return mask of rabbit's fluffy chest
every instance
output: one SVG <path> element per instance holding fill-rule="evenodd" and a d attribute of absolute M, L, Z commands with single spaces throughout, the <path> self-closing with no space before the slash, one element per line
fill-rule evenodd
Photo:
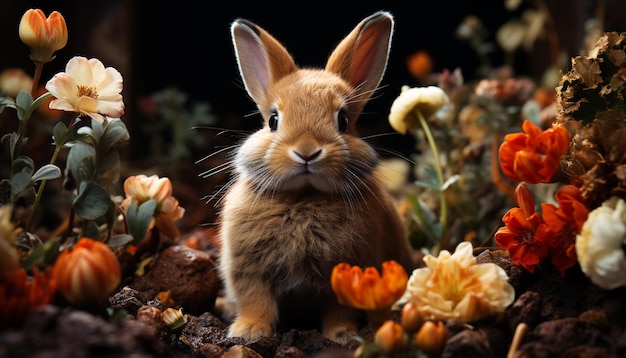
<path fill-rule="evenodd" d="M 275 283 L 279 291 L 291 289 L 304 283 L 327 286 L 331 270 L 338 262 L 348 262 L 352 264 L 371 264 L 375 262 L 371 240 L 367 239 L 369 229 L 362 218 L 368 211 L 365 204 L 356 202 L 347 203 L 327 194 L 313 192 L 297 197 L 283 193 L 275 194 L 256 201 L 251 197 L 243 200 L 242 191 L 231 190 L 232 195 L 226 201 L 228 209 L 224 211 L 223 228 L 228 232 L 228 238 L 223 244 L 231 261 L 227 263 L 236 268 L 242 275 L 253 274 Z"/>

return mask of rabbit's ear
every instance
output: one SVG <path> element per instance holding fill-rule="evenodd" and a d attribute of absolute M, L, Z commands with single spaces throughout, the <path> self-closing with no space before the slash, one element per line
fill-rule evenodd
<path fill-rule="evenodd" d="M 330 56 L 325 69 L 337 74 L 357 89 L 354 97 L 357 102 L 358 112 L 360 112 L 367 101 L 378 87 L 385 71 L 390 48 L 391 38 L 394 22 L 390 12 L 379 11 L 362 20 L 339 44 Z"/>
<path fill-rule="evenodd" d="M 283 46 L 274 38 L 268 33 L 258 26 L 251 22 L 246 20 L 238 19 L 232 23 L 231 28 L 232 38 L 240 73 L 242 77 L 246 90 L 255 102 L 259 103 L 264 97 L 267 87 L 289 73 L 294 72 L 297 68 L 291 56 Z"/>

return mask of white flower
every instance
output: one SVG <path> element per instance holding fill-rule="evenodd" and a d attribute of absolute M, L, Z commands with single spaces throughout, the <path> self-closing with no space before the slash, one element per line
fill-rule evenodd
<path fill-rule="evenodd" d="M 606 289 L 612 289 L 626 285 L 626 259 L 622 245 L 626 237 L 626 202 L 616 197 L 612 197 L 590 213 L 582 228 L 581 232 L 577 237 L 575 246 L 579 262 L 582 270 L 594 284 Z"/>
<path fill-rule="evenodd" d="M 124 105 L 121 93 L 123 86 L 123 80 L 121 74 L 115 69 L 111 67 L 106 67 L 96 58 L 89 59 L 77 56 L 69 60 L 66 66 L 66 72 L 56 74 L 44 87 L 56 98 L 50 102 L 49 108 L 79 113 L 83 115 L 87 115 L 100 122 L 104 121 L 104 116 L 119 118 L 124 112 Z"/>
<path fill-rule="evenodd" d="M 424 256 L 425 267 L 414 270 L 408 282 L 407 293 L 399 302 L 406 300 L 413 303 L 423 318 L 427 320 L 437 320 L 454 319 L 462 323 L 475 321 L 503 311 L 514 301 L 515 295 L 514 289 L 508 282 L 508 276 L 502 268 L 493 263 L 476 264 L 476 259 L 473 255 L 473 248 L 471 242 L 462 242 L 457 247 L 454 254 L 450 254 L 447 250 L 442 250 L 437 258 L 431 255 Z"/>
<path fill-rule="evenodd" d="M 449 102 L 448 96 L 440 87 L 433 86 L 409 88 L 408 86 L 403 86 L 399 97 L 394 100 L 390 109 L 389 118 L 390 125 L 399 133 L 404 134 L 410 128 L 417 128 L 420 124 L 417 116 L 416 111 L 420 111 L 425 120 Z"/>

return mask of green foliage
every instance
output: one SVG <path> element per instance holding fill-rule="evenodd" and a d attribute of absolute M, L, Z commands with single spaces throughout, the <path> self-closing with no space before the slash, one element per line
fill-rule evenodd
<path fill-rule="evenodd" d="M 127 212 L 128 229 L 133 239 L 133 244 L 137 244 L 144 238 L 155 213 L 157 202 L 153 199 L 151 199 L 142 203 L 138 206 L 137 202 L 132 203 Z"/>

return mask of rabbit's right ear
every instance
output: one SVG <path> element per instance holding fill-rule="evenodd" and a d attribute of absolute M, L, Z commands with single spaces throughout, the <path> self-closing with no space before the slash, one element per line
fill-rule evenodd
<path fill-rule="evenodd" d="M 246 90 L 255 102 L 259 103 L 263 101 L 267 87 L 281 78 L 297 70 L 295 63 L 292 57 L 284 47 L 274 38 L 264 30 L 252 22 L 242 19 L 238 19 L 231 24 L 231 33 L 236 56 L 240 73 L 242 77 Z"/>

